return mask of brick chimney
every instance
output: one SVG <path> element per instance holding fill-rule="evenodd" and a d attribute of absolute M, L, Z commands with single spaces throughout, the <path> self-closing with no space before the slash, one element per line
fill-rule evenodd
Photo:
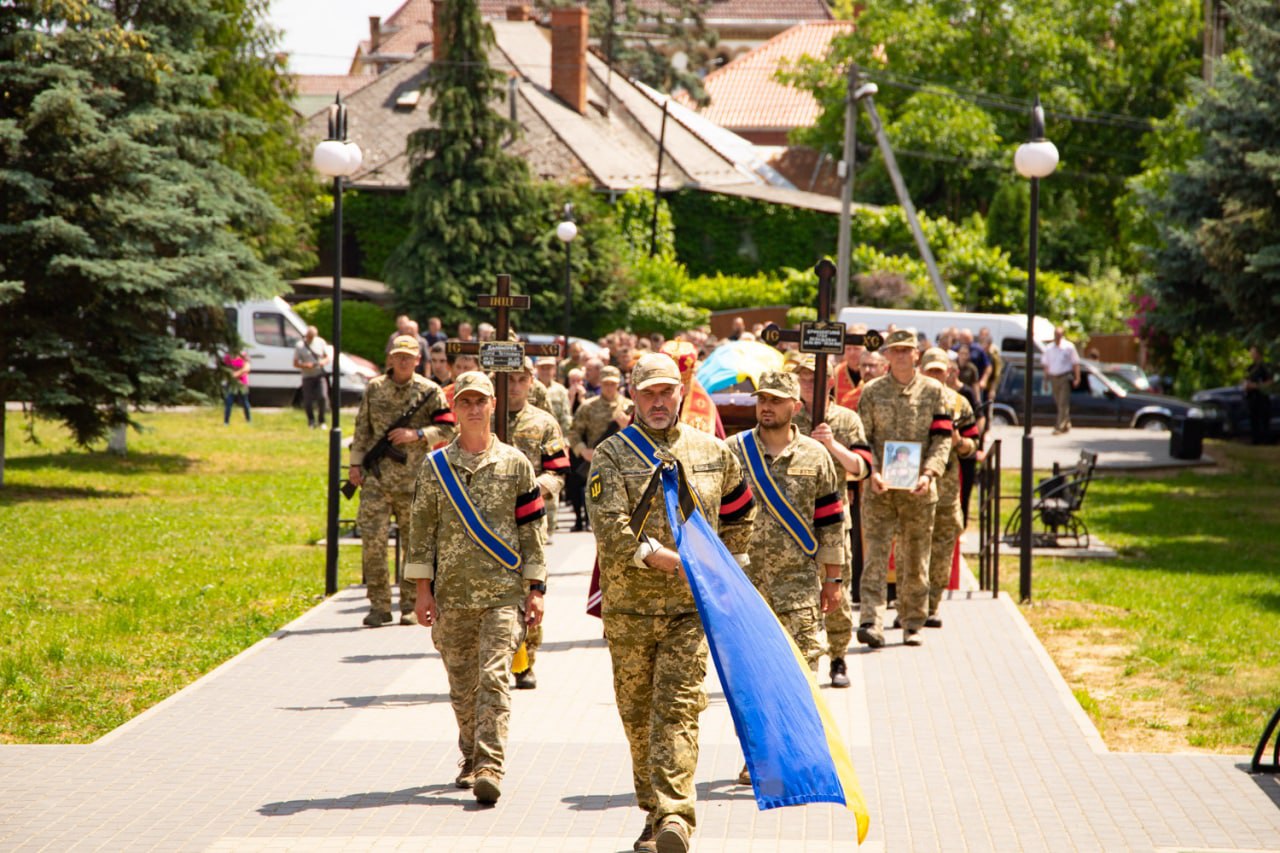
<path fill-rule="evenodd" d="M 380 46 L 381 27 L 379 16 L 369 16 L 368 20 L 369 24 L 369 52 L 371 55 L 377 53 Z"/>
<path fill-rule="evenodd" d="M 441 61 L 447 58 L 447 49 L 449 38 L 443 27 L 443 23 L 445 0 L 432 0 L 432 51 L 433 61 Z"/>
<path fill-rule="evenodd" d="M 588 9 L 582 6 L 552 8 L 551 13 L 552 45 L 551 65 L 551 91 L 579 113 L 585 113 L 587 108 L 587 69 L 586 58 L 588 27 Z"/>
<path fill-rule="evenodd" d="M 526 4 L 516 4 L 506 6 L 506 20 L 520 22 L 532 20 L 532 11 L 530 6 Z"/>

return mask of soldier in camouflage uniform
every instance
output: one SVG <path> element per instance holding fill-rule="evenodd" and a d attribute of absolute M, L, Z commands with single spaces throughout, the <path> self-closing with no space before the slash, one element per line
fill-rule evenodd
<path fill-rule="evenodd" d="M 604 630 L 612 659 L 617 707 L 630 745 L 637 802 L 646 814 L 645 827 L 635 846 L 637 850 L 685 850 L 695 822 L 694 772 L 698 754 L 698 717 L 706 705 L 704 684 L 708 649 L 703 629 L 669 529 L 661 491 L 655 496 L 639 541 L 628 525 L 654 469 L 628 445 L 623 436 L 611 436 L 597 447 L 587 485 L 589 510 L 599 552 Z M 755 505 L 736 456 L 719 439 L 679 423 L 682 382 L 674 361 L 663 354 L 644 355 L 632 370 L 631 383 L 636 405 L 636 427 L 663 453 L 681 460 L 702 506 L 710 509 L 708 523 L 717 528 L 729 551 L 746 567 Z"/>
<path fill-rule="evenodd" d="M 920 369 L 923 374 L 943 384 L 953 421 L 950 451 L 946 469 L 937 482 L 938 499 L 929 562 L 929 593 L 925 627 L 942 628 L 942 621 L 939 612 L 940 602 L 949 582 L 956 541 L 963 531 L 964 522 L 961 508 L 959 459 L 971 457 L 977 450 L 979 437 L 975 415 L 968 401 L 945 383 L 948 371 L 956 369 L 946 351 L 931 347 L 922 355 Z"/>
<path fill-rule="evenodd" d="M 601 370 L 601 393 L 582 404 L 576 412 L 567 438 L 570 447 L 576 455 L 589 462 L 593 459 L 594 448 L 608 436 L 629 424 L 633 405 L 632 401 L 620 393 L 621 373 L 616 367 L 608 366 Z"/>
<path fill-rule="evenodd" d="M 865 386 L 858 406 L 873 455 L 873 470 L 863 511 L 865 555 L 858 640 L 874 649 L 882 647 L 887 570 L 891 547 L 896 567 L 898 609 L 906 645 L 923 645 L 922 629 L 928 610 L 928 562 L 937 496 L 936 480 L 944 473 L 952 444 L 952 419 L 943 385 L 917 372 L 915 365 L 917 357 L 915 329 L 901 329 L 890 332 L 883 347 L 891 371 Z M 915 442 L 921 445 L 921 469 L 914 489 L 889 489 L 881 471 L 886 441 Z"/>
<path fill-rule="evenodd" d="M 391 592 L 388 578 L 387 551 L 390 517 L 393 513 L 404 537 L 408 536 L 408 523 L 415 479 L 423 457 L 432 446 L 449 440 L 453 434 L 454 418 L 438 384 L 415 373 L 421 352 L 416 337 L 407 335 L 394 337 L 388 357 L 392 372 L 371 379 L 357 414 L 350 455 L 349 480 L 361 489 L 357 521 L 362 540 L 363 572 L 371 607 L 362 624 L 376 628 L 391 621 Z M 405 465 L 384 457 L 377 472 L 363 468 L 364 456 L 383 438 L 389 426 L 421 400 L 421 404 L 407 426 L 393 431 L 388 437 L 393 445 L 408 455 Z M 400 624 L 414 624 L 414 612 L 415 585 L 405 578 L 400 583 Z"/>
<path fill-rule="evenodd" d="M 566 387 L 555 381 L 557 363 L 555 357 L 541 357 L 535 361 L 535 372 L 538 379 L 547 389 L 546 404 L 546 410 L 556 418 L 561 428 L 562 433 L 567 436 L 572 425 L 573 416 Z"/>
<path fill-rule="evenodd" d="M 559 494 L 563 489 L 569 465 L 568 452 L 558 424 L 552 416 L 542 409 L 534 406 L 529 398 L 530 387 L 534 380 L 532 364 L 526 357 L 524 372 L 509 374 L 507 390 L 508 416 L 507 432 L 508 442 L 523 454 L 534 467 L 542 496 L 547 508 L 547 516 L 544 520 L 544 533 L 548 532 L 553 520 Z M 542 626 L 529 630 L 525 643 L 528 656 L 528 667 L 515 675 L 515 686 L 519 689 L 535 689 L 536 679 L 533 670 L 537 650 L 542 641 Z"/>
<path fill-rule="evenodd" d="M 545 507 L 532 465 L 520 451 L 493 438 L 490 426 L 495 407 L 493 383 L 481 372 L 461 374 L 454 387 L 459 436 L 420 468 L 414 500 L 406 578 L 417 586 L 417 620 L 432 628 L 432 638 L 448 673 L 451 703 L 459 728 L 460 770 L 456 786 L 472 788 L 479 803 L 492 804 L 500 797 L 510 710 L 510 665 L 526 630 L 541 625 L 546 577 L 542 525 Z M 502 563 L 493 551 L 478 544 L 471 531 L 481 523 L 519 555 L 516 569 Z M 468 503 L 450 494 L 437 466 L 446 462 L 478 513 L 470 525 L 459 510 Z"/>
<path fill-rule="evenodd" d="M 788 368 L 795 372 L 801 392 L 803 404 L 795 413 L 792 420 L 802 434 L 811 436 L 826 448 L 834 461 L 844 473 L 847 487 L 847 499 L 844 517 L 844 530 L 848 544 L 841 560 L 843 591 L 838 607 L 824 614 L 831 686 L 844 689 L 850 685 L 845 657 L 854 633 L 854 619 L 851 597 L 853 549 L 861 546 L 861 522 L 858 497 L 860 484 L 870 473 L 870 450 L 858 414 L 829 400 L 825 408 L 825 423 L 813 429 L 810 412 L 813 398 L 816 361 L 812 354 L 800 354 L 789 361 Z"/>
<path fill-rule="evenodd" d="M 823 650 L 819 637 L 822 615 L 837 609 L 848 597 L 842 594 L 844 551 L 844 475 L 838 472 L 828 451 L 814 439 L 801 435 L 792 423 L 792 415 L 801 408 L 799 383 L 793 373 L 773 371 L 762 374 L 756 388 L 758 427 L 733 436 L 726 442 L 739 458 L 760 508 L 755 519 L 750 545 L 748 575 L 815 672 Z M 809 529 L 799 531 L 780 520 L 787 507 L 795 511 L 795 522 Z M 748 444 L 754 445 L 766 470 L 755 472 L 750 462 L 757 454 L 747 452 Z M 814 551 L 810 554 L 796 537 L 811 536 Z M 738 778 L 739 784 L 750 785 L 749 771 L 745 765 Z M 771 487 L 775 485 L 777 501 L 771 500 Z"/>

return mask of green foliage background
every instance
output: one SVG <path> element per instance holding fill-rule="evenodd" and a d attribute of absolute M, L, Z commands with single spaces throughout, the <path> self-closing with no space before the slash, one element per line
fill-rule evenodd
<path fill-rule="evenodd" d="M 393 314 L 371 302 L 348 300 L 343 302 L 342 323 L 342 351 L 361 356 L 381 367 L 385 360 L 385 349 L 388 337 L 395 327 Z M 307 324 L 316 326 L 322 337 L 328 338 L 328 331 L 332 329 L 333 315 L 333 302 L 328 299 L 307 300 L 292 307 Z"/>

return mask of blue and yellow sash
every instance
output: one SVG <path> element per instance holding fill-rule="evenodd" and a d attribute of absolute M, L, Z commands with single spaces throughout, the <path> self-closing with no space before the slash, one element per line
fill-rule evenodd
<path fill-rule="evenodd" d="M 657 454 L 658 448 L 646 434 L 634 423 L 617 433 L 627 445 L 642 459 L 652 466 L 656 466 L 660 463 Z"/>
<path fill-rule="evenodd" d="M 771 514 L 795 541 L 805 554 L 811 557 L 817 553 L 817 541 L 810 527 L 790 503 L 774 481 L 757 441 L 754 430 L 742 433 L 738 443 L 740 452 L 753 485 L 753 491 L 762 498 L 765 506 Z"/>
<path fill-rule="evenodd" d="M 460 480 L 446 456 L 444 447 L 429 454 L 428 458 L 450 501 L 460 518 L 467 533 L 472 540 L 507 569 L 517 573 L 521 570 L 522 560 L 521 554 L 492 530 L 473 503 L 467 489 Z"/>

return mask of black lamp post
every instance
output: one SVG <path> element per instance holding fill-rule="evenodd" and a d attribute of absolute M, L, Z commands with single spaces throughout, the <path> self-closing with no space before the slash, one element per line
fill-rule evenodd
<path fill-rule="evenodd" d="M 338 540 L 339 490 L 341 478 L 341 444 L 342 434 L 340 426 L 341 384 L 340 378 L 342 297 L 341 283 L 343 230 L 342 217 L 343 181 L 358 169 L 362 161 L 362 152 L 355 143 L 347 141 L 347 111 L 338 94 L 329 109 L 328 122 L 328 138 L 317 145 L 313 154 L 313 166 L 318 172 L 333 179 L 335 238 L 332 344 L 334 355 L 330 366 L 331 378 L 331 424 L 329 451 L 325 591 L 327 596 L 336 593 L 338 573 Z"/>
<path fill-rule="evenodd" d="M 1032 430 L 1034 363 L 1034 324 L 1036 305 L 1036 280 L 1038 237 L 1039 180 L 1052 174 L 1058 164 L 1059 156 L 1055 145 L 1044 138 L 1044 113 L 1037 96 L 1032 110 L 1029 141 L 1019 146 L 1015 154 L 1015 167 L 1020 175 L 1030 180 L 1030 214 L 1027 303 L 1027 329 L 1024 344 L 1025 354 L 1023 416 L 1024 429 L 1021 449 L 1022 461 L 1020 572 L 1020 597 L 1024 603 L 1032 599 L 1032 514 L 1033 450 Z"/>
<path fill-rule="evenodd" d="M 564 208 L 564 218 L 558 225 L 556 229 L 556 236 L 565 244 L 565 282 L 564 317 L 564 353 L 568 352 L 572 311 L 571 246 L 578 234 L 578 229 L 573 216 L 573 203 L 565 203 Z"/>

